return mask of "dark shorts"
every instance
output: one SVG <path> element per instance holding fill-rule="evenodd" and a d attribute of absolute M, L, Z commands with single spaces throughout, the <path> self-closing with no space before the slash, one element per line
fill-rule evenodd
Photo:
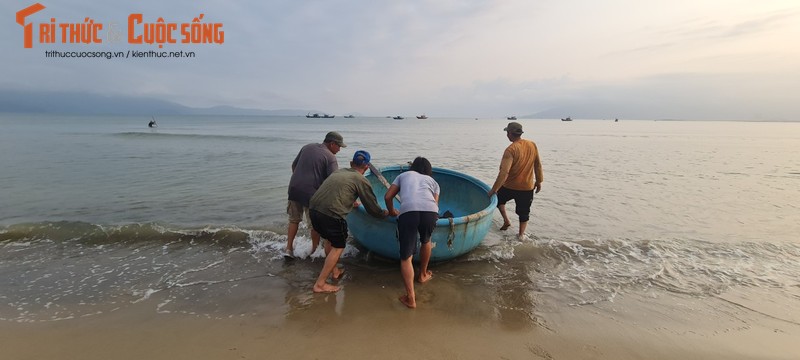
<path fill-rule="evenodd" d="M 332 217 L 324 214 L 312 209 L 309 211 L 309 215 L 313 229 L 324 239 L 329 241 L 334 248 L 345 248 L 346 242 L 348 235 L 348 229 L 346 220 Z"/>
<path fill-rule="evenodd" d="M 411 211 L 401 214 L 398 218 L 398 234 L 400 246 L 400 259 L 404 260 L 418 252 L 417 244 L 417 240 L 423 244 L 430 242 L 432 233 L 436 225 L 438 218 L 438 214 L 434 212 Z"/>
<path fill-rule="evenodd" d="M 515 213 L 519 216 L 519 222 L 527 222 L 529 219 L 530 211 L 534 195 L 534 190 L 513 190 L 502 187 L 497 191 L 498 202 L 498 206 L 506 204 L 509 200 L 514 200 L 516 207 Z"/>

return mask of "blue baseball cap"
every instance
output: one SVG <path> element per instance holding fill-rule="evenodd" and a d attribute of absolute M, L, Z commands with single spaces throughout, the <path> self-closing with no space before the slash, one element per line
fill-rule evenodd
<path fill-rule="evenodd" d="M 370 154 L 366 151 L 362 150 L 359 150 L 354 153 L 353 160 L 354 164 L 358 165 L 359 166 L 370 163 L 371 158 Z"/>

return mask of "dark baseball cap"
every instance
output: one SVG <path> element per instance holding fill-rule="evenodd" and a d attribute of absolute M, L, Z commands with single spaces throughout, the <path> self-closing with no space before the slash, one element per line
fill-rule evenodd
<path fill-rule="evenodd" d="M 523 133 L 522 126 L 520 123 L 515 122 L 511 122 L 502 130 L 516 134 L 521 134 Z"/>
<path fill-rule="evenodd" d="M 337 132 L 333 131 L 327 133 L 324 142 L 334 142 L 341 147 L 347 147 L 347 145 L 343 142 L 343 138 L 342 135 Z"/>

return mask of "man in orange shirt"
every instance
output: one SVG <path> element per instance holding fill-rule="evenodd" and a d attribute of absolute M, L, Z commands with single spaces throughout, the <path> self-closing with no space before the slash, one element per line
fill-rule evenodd
<path fill-rule="evenodd" d="M 504 130 L 507 134 L 507 138 L 513 143 L 504 150 L 497 179 L 488 194 L 489 198 L 496 193 L 498 197 L 498 207 L 505 223 L 499 230 L 506 230 L 511 225 L 504 205 L 510 200 L 514 200 L 516 207 L 516 213 L 519 217 L 520 226 L 518 235 L 520 238 L 524 235 L 529 217 L 534 194 L 540 191 L 543 178 L 542 168 L 537 146 L 533 141 L 522 139 L 522 125 L 516 122 L 510 122 Z"/>

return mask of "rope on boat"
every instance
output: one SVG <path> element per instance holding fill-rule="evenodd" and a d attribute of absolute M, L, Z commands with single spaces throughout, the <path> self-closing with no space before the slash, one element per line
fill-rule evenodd
<path fill-rule="evenodd" d="M 454 222 L 453 217 L 449 217 L 451 218 L 448 218 L 450 226 L 450 229 L 448 237 L 448 248 L 452 249 L 453 242 L 455 237 L 455 233 Z"/>

